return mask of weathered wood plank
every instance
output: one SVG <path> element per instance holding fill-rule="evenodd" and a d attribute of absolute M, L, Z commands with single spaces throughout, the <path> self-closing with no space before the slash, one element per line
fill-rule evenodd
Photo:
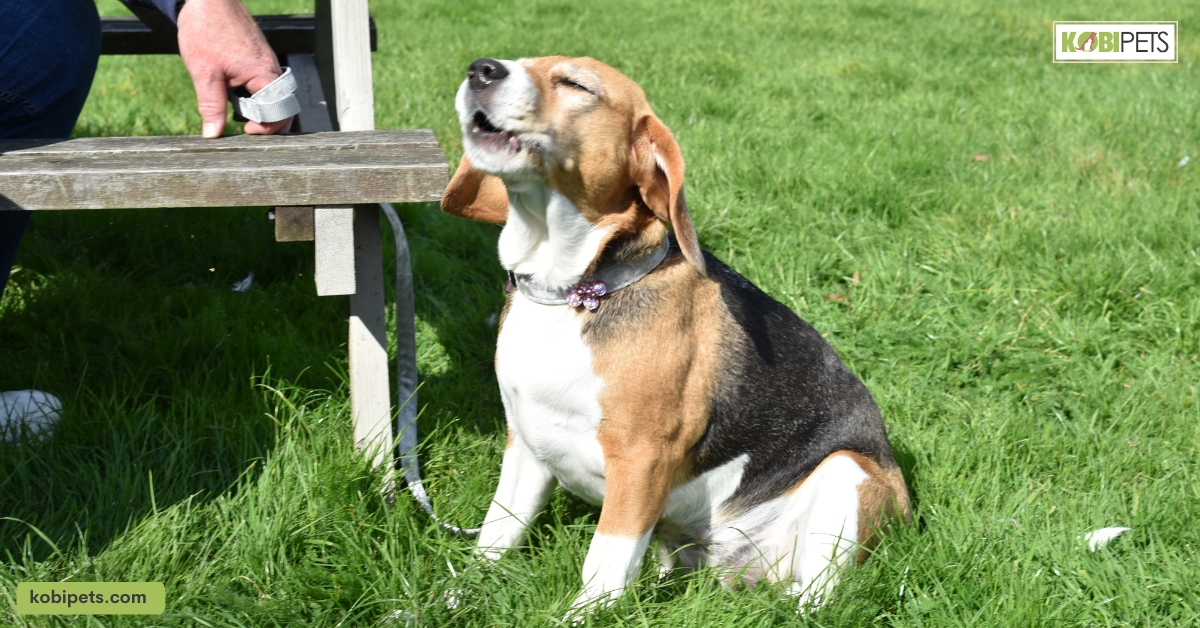
<path fill-rule="evenodd" d="M 314 207 L 308 206 L 296 207 L 275 207 L 274 212 L 275 240 L 279 242 L 313 241 L 315 233 L 315 226 Z"/>
<path fill-rule="evenodd" d="M 354 269 L 357 280 L 355 293 L 350 296 L 350 311 L 348 351 L 352 415 L 356 446 L 371 455 L 375 465 L 389 467 L 392 459 L 392 412 L 388 364 L 386 320 L 379 207 L 375 205 L 357 205 L 354 211 Z"/>
<path fill-rule="evenodd" d="M 177 43 L 156 36 L 149 27 L 135 17 L 103 17 L 101 23 L 102 39 L 101 54 L 111 55 L 116 54 L 134 55 L 145 54 L 178 54 Z M 313 53 L 315 40 L 315 20 L 312 14 L 293 15 L 263 15 L 253 16 L 276 55 L 289 55 L 295 53 Z M 369 18 L 370 50 L 377 50 L 377 34 L 375 22 Z"/>
<path fill-rule="evenodd" d="M 0 153 L 0 209 L 109 209 L 159 207 L 187 207 L 325 205 L 376 202 L 413 202 L 438 200 L 447 181 L 447 165 L 440 147 L 427 142 L 383 143 L 345 132 L 308 136 L 236 137 L 208 140 L 197 138 L 161 138 L 164 142 L 122 142 L 124 150 L 108 149 L 99 138 L 69 141 Z M 71 150 L 73 141 L 95 144 L 97 150 Z M 334 138 L 353 135 L 348 143 L 338 144 Z M 124 140 L 147 140 L 151 138 L 112 138 Z M 175 143 L 177 150 L 163 149 Z"/>
<path fill-rule="evenodd" d="M 393 442 L 391 424 L 391 403 L 388 376 L 386 321 L 379 207 L 373 204 L 355 206 L 355 271 L 358 290 L 350 298 L 349 347 L 349 368 L 352 414 L 356 446 L 371 456 L 376 466 L 392 469 Z M 367 27 L 367 0 L 318 0 L 317 10 L 327 21 L 328 40 L 322 38 L 319 32 L 317 60 L 324 79 L 332 72 L 334 93 L 331 101 L 338 129 L 343 132 L 367 131 L 375 129 L 371 57 Z M 392 495 L 393 485 L 390 479 L 384 488 L 385 494 Z M 323 58 L 324 51 L 331 53 Z"/>
<path fill-rule="evenodd" d="M 397 148 L 417 145 L 438 146 L 436 135 L 429 129 L 383 130 L 355 132 L 307 132 L 298 134 L 269 136 L 253 135 L 233 135 L 215 139 L 205 139 L 198 136 L 164 136 L 102 137 L 70 139 L 0 140 L 0 172 L 4 167 L 4 159 L 21 156 L 84 153 L 178 152 L 200 153 L 226 151 L 350 150 L 365 148 Z"/>
<path fill-rule="evenodd" d="M 314 220 L 315 278 L 317 294 L 321 296 L 348 295 L 355 294 L 356 288 L 354 227 L 354 210 L 352 206 L 319 207 L 314 208 Z"/>
<path fill-rule="evenodd" d="M 289 63 L 298 82 L 297 98 L 302 109 L 293 125 L 293 131 L 308 132 L 331 132 L 335 130 L 315 60 L 313 54 L 294 54 L 289 56 Z"/>
<path fill-rule="evenodd" d="M 382 167 L 389 165 L 402 166 L 426 164 L 442 154 L 439 148 L 421 144 L 416 144 L 397 148 L 386 145 L 348 149 L 297 148 L 292 150 L 200 151 L 165 151 L 38 154 L 34 153 L 0 155 L 0 175 L 29 173 L 34 175 L 55 170 L 78 173 L 101 171 L 120 173 L 151 166 L 154 171 L 225 169 L 237 167 L 271 168 L 273 163 L 282 168 L 308 167 L 312 168 L 370 166 Z"/>
<path fill-rule="evenodd" d="M 375 129 L 371 56 L 370 55 L 367 0 L 331 0 L 329 7 L 331 22 L 337 124 L 340 131 L 365 131 Z"/>

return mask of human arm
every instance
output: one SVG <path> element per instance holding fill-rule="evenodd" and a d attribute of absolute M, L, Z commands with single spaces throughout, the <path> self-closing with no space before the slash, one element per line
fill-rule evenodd
<path fill-rule="evenodd" d="M 278 60 L 254 20 L 239 0 L 189 0 L 185 3 L 174 0 L 122 0 L 127 3 L 157 9 L 177 23 L 180 55 L 192 79 L 202 120 L 202 135 L 207 138 L 219 137 L 224 129 L 227 114 L 228 88 L 244 87 L 254 94 L 283 74 Z M 247 134 L 270 134 L 290 131 L 292 118 L 276 122 L 246 122 L 244 129 Z"/>

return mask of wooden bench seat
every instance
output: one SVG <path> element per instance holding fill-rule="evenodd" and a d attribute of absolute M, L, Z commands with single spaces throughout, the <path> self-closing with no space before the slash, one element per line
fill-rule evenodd
<path fill-rule="evenodd" d="M 211 140 L 190 136 L 86 138 L 63 141 L 0 141 L 0 209 L 42 210 L 252 206 L 299 206 L 438 201 L 447 182 L 447 160 L 432 130 L 382 130 L 271 136 L 232 136 Z"/>

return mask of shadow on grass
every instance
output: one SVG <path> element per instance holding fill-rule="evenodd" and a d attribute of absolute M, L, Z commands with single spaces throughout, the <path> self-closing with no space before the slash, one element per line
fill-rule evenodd
<path fill-rule="evenodd" d="M 496 320 L 504 300 L 503 288 L 505 275 L 498 262 L 496 247 L 497 227 L 444 215 L 435 203 L 395 205 L 404 226 L 411 249 L 417 318 L 421 388 L 419 392 L 423 435 L 448 427 L 450 422 L 462 422 L 469 430 L 486 435 L 502 434 L 504 430 L 504 419 L 493 367 L 497 329 Z M 385 271 L 388 277 L 386 297 L 390 308 L 394 300 L 392 279 L 394 247 L 390 235 L 384 238 Z"/>
<path fill-rule="evenodd" d="M 82 542 L 94 553 L 152 512 L 193 496 L 200 501 L 219 495 L 274 448 L 277 431 L 258 383 L 264 376 L 313 389 L 338 389 L 337 363 L 344 361 L 344 304 L 314 298 L 311 282 L 311 246 L 275 244 L 263 209 L 141 210 L 122 212 L 48 212 L 37 215 L 20 251 L 17 270 L 0 305 L 0 390 L 38 388 L 62 396 L 66 408 L 52 438 L 19 446 L 0 446 L 0 514 L 17 520 L 0 521 L 0 556 L 31 553 L 34 560 L 52 553 L 51 543 L 62 547 Z M 254 270 L 254 286 L 246 293 L 232 292 L 231 285 Z"/>
<path fill-rule="evenodd" d="M 139 210 L 124 212 L 59 212 L 39 214 L 24 243 L 13 278 L 0 306 L 0 390 L 39 388 L 64 398 L 64 417 L 52 438 L 0 450 L 0 514 L 17 520 L 0 521 L 0 556 L 28 553 L 37 561 L 78 542 L 95 554 L 150 513 L 189 498 L 198 505 L 230 490 L 243 475 L 256 475 L 276 445 L 278 426 L 270 417 L 270 393 L 260 386 L 266 380 L 345 396 L 345 298 L 317 299 L 312 284 L 312 246 L 305 243 L 276 244 L 262 208 L 213 210 Z M 503 434 L 503 418 L 492 366 L 496 329 L 487 319 L 501 307 L 503 275 L 496 260 L 494 228 L 442 215 L 435 204 L 398 206 L 412 247 L 421 335 L 422 436 L 440 433 L 458 422 L 464 438 Z M 256 275 L 248 293 L 234 293 L 230 287 L 253 271 Z M 390 305 L 392 245 L 385 237 L 385 262 Z"/>

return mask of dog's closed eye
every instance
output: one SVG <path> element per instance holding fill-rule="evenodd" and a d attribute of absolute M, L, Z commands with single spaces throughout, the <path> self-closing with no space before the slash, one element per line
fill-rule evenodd
<path fill-rule="evenodd" d="M 584 84 L 575 81 L 569 78 L 561 77 L 554 81 L 556 86 L 565 86 L 573 89 L 580 90 L 595 95 L 595 92 Z"/>

